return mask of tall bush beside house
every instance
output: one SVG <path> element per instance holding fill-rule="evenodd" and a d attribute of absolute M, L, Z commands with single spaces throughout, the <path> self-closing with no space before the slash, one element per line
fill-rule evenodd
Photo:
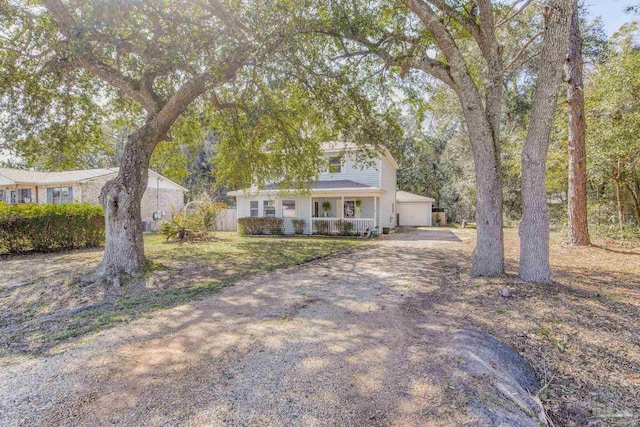
<path fill-rule="evenodd" d="M 189 214 L 177 214 L 173 216 L 172 220 L 163 222 L 160 227 L 160 233 L 165 236 L 167 240 L 204 240 L 213 238 L 216 228 L 217 218 L 221 211 L 227 208 L 227 204 L 212 201 L 208 198 L 200 198 L 196 210 Z"/>
<path fill-rule="evenodd" d="M 7 205 L 0 202 L 0 251 L 4 252 L 15 253 L 33 250 L 44 252 L 59 250 L 92 247 L 98 246 L 104 243 L 105 235 L 104 216 L 102 207 L 85 204 L 64 204 L 60 205 L 44 204 Z"/>

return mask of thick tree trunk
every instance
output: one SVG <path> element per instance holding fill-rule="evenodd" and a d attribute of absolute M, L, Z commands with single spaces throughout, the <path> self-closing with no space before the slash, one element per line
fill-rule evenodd
<path fill-rule="evenodd" d="M 158 137 L 149 131 L 149 126 L 145 125 L 129 137 L 125 147 L 120 169 L 116 178 L 107 182 L 101 191 L 100 200 L 104 208 L 106 231 L 106 241 L 104 257 L 98 271 L 104 280 L 119 285 L 122 277 L 140 275 L 144 272 L 145 262 L 141 214 L 141 199 L 147 187 L 149 162 L 152 151 L 158 141 Z"/>
<path fill-rule="evenodd" d="M 501 276 L 504 272 L 503 222 L 502 213 L 502 181 L 500 163 L 499 142 L 494 139 L 496 136 L 484 111 L 482 104 L 469 89 L 466 93 L 461 92 L 459 96 L 462 105 L 473 150 L 475 169 L 477 194 L 476 200 L 477 243 L 473 253 L 471 276 Z"/>
<path fill-rule="evenodd" d="M 522 155 L 522 177 L 523 217 L 519 227 L 520 243 L 520 255 L 519 276 L 522 280 L 546 284 L 552 281 L 549 260 L 549 230 L 545 183 L 546 158 L 562 72 L 562 66 L 567 50 L 569 31 L 575 0 L 551 0 L 545 8 L 545 32 L 539 69 L 527 136 Z"/>
<path fill-rule="evenodd" d="M 492 145 L 487 144 L 474 151 L 476 181 L 477 185 L 476 211 L 477 233 L 477 244 L 473 252 L 471 276 L 501 276 L 504 272 L 503 222 L 502 215 L 502 184 L 500 164 Z"/>
<path fill-rule="evenodd" d="M 568 243 L 575 245 L 590 245 L 588 226 L 586 154 L 583 81 L 582 40 L 579 25 L 578 7 L 575 7 L 572 17 L 569 40 L 567 60 L 565 64 L 565 74 L 567 82 L 567 95 L 569 122 L 568 152 L 569 156 L 568 183 Z"/>

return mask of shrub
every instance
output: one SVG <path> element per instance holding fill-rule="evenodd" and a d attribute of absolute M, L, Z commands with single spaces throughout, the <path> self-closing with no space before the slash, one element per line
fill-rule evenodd
<path fill-rule="evenodd" d="M 295 234 L 300 235 L 304 233 L 304 231 L 306 223 L 304 219 L 292 219 L 292 222 L 294 229 Z"/>
<path fill-rule="evenodd" d="M 275 235 L 283 235 L 284 233 L 284 219 L 280 218 L 266 218 L 269 220 L 268 223 L 270 234 Z"/>
<path fill-rule="evenodd" d="M 174 214 L 173 218 L 169 221 L 165 221 L 161 224 L 159 232 L 166 237 L 167 240 L 202 240 L 212 238 L 216 229 L 217 216 L 220 212 L 228 207 L 227 204 L 213 201 L 204 194 L 197 199 L 197 207 L 191 214 Z"/>
<path fill-rule="evenodd" d="M 339 220 L 337 223 L 337 226 L 339 234 L 345 236 L 351 235 L 354 227 L 354 224 L 351 222 L 343 220 Z"/>
<path fill-rule="evenodd" d="M 282 218 L 264 217 L 246 217 L 238 219 L 239 233 L 245 235 L 260 235 L 267 234 L 267 230 L 271 235 L 280 235 L 284 234 L 284 221 Z"/>
<path fill-rule="evenodd" d="M 331 222 L 328 220 L 316 220 L 314 221 L 313 222 L 313 229 L 314 227 L 313 233 L 316 234 L 323 235 L 327 235 L 331 234 L 330 232 L 331 226 Z"/>
<path fill-rule="evenodd" d="M 14 253 L 32 250 L 44 252 L 67 249 L 94 247 L 104 243 L 105 233 L 104 216 L 102 207 L 85 204 L 63 204 L 59 205 L 41 204 L 8 205 L 0 202 L 0 251 Z"/>

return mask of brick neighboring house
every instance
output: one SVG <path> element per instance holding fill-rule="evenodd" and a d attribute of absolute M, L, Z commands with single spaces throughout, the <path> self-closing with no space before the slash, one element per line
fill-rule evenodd
<path fill-rule="evenodd" d="M 10 204 L 31 203 L 70 203 L 77 202 L 95 205 L 99 204 L 99 195 L 105 183 L 116 176 L 119 168 L 112 168 L 77 170 L 57 172 L 39 172 L 7 168 L 0 168 L 0 201 Z M 155 230 L 163 216 L 167 220 L 175 212 L 180 212 L 184 206 L 184 193 L 188 190 L 169 179 L 149 169 L 149 176 L 148 185 L 141 202 L 141 216 L 148 229 Z"/>

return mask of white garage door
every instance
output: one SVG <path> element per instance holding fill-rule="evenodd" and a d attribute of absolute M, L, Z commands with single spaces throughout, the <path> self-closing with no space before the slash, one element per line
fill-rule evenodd
<path fill-rule="evenodd" d="M 398 203 L 399 225 L 402 226 L 431 226 L 431 203 L 420 202 L 418 203 Z"/>

